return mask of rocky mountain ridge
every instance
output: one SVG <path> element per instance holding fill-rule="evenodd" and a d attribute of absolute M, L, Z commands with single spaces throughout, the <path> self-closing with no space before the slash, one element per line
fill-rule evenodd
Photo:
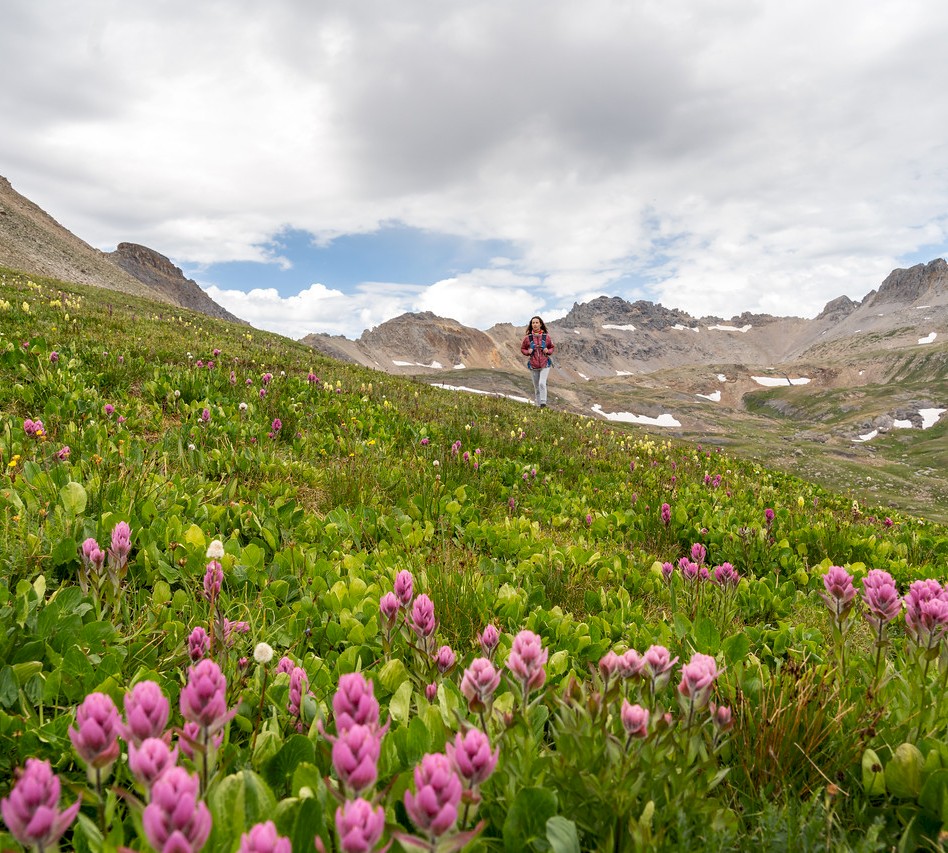
<path fill-rule="evenodd" d="M 113 253 L 102 252 L 77 237 L 34 203 L 17 192 L 6 178 L 0 176 L 0 266 L 35 275 L 125 292 L 228 320 L 238 319 L 217 304 L 194 282 L 188 279 L 164 256 L 148 248 L 130 243 L 121 243 Z"/>

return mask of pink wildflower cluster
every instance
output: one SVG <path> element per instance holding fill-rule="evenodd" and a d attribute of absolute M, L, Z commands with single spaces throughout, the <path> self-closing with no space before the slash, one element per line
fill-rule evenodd
<path fill-rule="evenodd" d="M 23 428 L 26 435 L 32 437 L 41 439 L 46 436 L 46 431 L 43 422 L 40 420 L 33 420 L 28 418 L 23 421 Z"/>

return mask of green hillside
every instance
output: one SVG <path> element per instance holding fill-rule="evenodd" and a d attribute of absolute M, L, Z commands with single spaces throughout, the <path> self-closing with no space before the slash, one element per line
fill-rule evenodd
<path fill-rule="evenodd" d="M 314 838 L 327 850 L 647 850 L 940 849 L 948 823 L 948 529 L 931 520 L 869 504 L 709 445 L 670 441 L 638 429 L 482 396 L 455 393 L 327 359 L 288 339 L 120 294 L 0 271 L 0 789 L 4 805 L 0 848 L 102 850 L 287 850 L 314 850 Z M 273 833 L 269 847 L 248 847 L 251 834 Z M 945 455 L 936 439 L 915 464 Z"/>

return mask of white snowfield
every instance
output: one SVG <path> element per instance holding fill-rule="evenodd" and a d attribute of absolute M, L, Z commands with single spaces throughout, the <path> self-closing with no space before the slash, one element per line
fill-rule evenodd
<path fill-rule="evenodd" d="M 440 388 L 446 390 L 460 391 L 489 396 L 502 397 L 519 402 L 526 403 L 531 402 L 528 398 L 515 395 L 510 395 L 497 392 L 486 391 L 463 386 L 456 386 L 443 383 L 428 383 L 433 387 Z"/>
<path fill-rule="evenodd" d="M 629 371 L 625 371 L 617 370 L 616 373 L 617 376 L 629 376 L 633 375 L 633 373 Z"/>
<path fill-rule="evenodd" d="M 636 327 L 631 324 L 620 325 L 612 324 L 603 324 L 602 329 L 609 329 L 627 331 L 635 331 Z"/>
<path fill-rule="evenodd" d="M 443 365 L 439 361 L 434 361 L 429 365 L 422 364 L 420 363 L 407 361 L 393 360 L 393 364 L 396 366 L 403 366 L 424 367 L 432 369 L 443 369 Z"/>
<path fill-rule="evenodd" d="M 728 380 L 727 379 L 726 375 L 722 374 L 718 374 L 717 376 L 718 380 L 722 382 L 726 382 Z"/>
<path fill-rule="evenodd" d="M 656 418 L 624 412 L 604 412 L 600 404 L 597 404 L 591 407 L 593 411 L 610 421 L 624 422 L 631 423 L 664 427 L 680 427 L 681 423 L 671 414 L 665 413 Z"/>
<path fill-rule="evenodd" d="M 697 397 L 709 400 L 713 402 L 720 402 L 721 398 L 721 390 L 717 390 L 709 394 L 696 394 Z"/>
<path fill-rule="evenodd" d="M 803 377 L 798 378 L 776 377 L 768 377 L 752 376 L 751 378 L 758 384 L 768 387 L 775 387 L 787 385 L 802 385 L 809 384 L 810 379 Z"/>
<path fill-rule="evenodd" d="M 922 424 L 921 429 L 927 429 L 935 425 L 941 417 L 948 409 L 942 408 L 925 408 L 918 411 L 922 419 Z M 913 428 L 912 420 L 900 419 L 893 420 L 893 428 L 909 429 Z M 878 435 L 878 430 L 877 429 L 853 439 L 854 442 L 864 442 L 870 440 Z"/>
<path fill-rule="evenodd" d="M 743 333 L 745 333 L 753 327 L 749 324 L 742 327 L 738 327 L 726 325 L 719 325 L 707 326 L 708 330 L 733 331 Z"/>
<path fill-rule="evenodd" d="M 677 330 L 685 330 L 692 331 L 698 334 L 700 330 L 699 327 L 687 327 L 681 324 L 676 324 L 672 327 Z"/>
<path fill-rule="evenodd" d="M 937 333 L 933 331 L 929 333 L 926 337 L 920 338 L 918 340 L 918 344 L 920 345 L 933 343 L 937 337 Z"/>

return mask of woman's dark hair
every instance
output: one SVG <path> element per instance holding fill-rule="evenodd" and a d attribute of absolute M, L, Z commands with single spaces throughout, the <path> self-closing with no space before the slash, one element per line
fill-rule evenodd
<path fill-rule="evenodd" d="M 548 333 L 547 328 L 542 318 L 538 315 L 534 315 L 530 320 L 527 325 L 526 334 L 531 334 L 533 330 L 532 329 L 532 322 L 534 318 L 540 321 L 540 325 L 543 332 Z"/>

